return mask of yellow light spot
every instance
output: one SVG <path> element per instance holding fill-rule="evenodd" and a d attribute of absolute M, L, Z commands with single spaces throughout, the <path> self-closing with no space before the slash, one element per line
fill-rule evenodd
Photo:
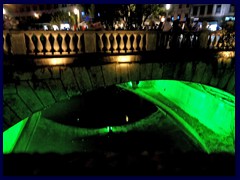
<path fill-rule="evenodd" d="M 117 58 L 117 62 L 121 62 L 119 63 L 124 62 L 131 62 L 131 56 L 118 56 Z"/>
<path fill-rule="evenodd" d="M 128 116 L 126 114 L 126 122 L 130 121 L 129 120 Z"/>
<path fill-rule="evenodd" d="M 53 59 L 52 61 L 52 65 L 56 65 L 57 63 L 57 59 Z"/>

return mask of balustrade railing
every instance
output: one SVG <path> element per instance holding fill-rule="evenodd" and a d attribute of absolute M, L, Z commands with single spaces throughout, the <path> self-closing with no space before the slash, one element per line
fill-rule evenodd
<path fill-rule="evenodd" d="M 185 33 L 178 35 L 176 39 L 169 33 L 153 31 L 77 31 L 3 31 L 3 49 L 5 54 L 40 55 L 63 55 L 87 53 L 93 53 L 97 52 L 104 53 L 127 53 L 143 51 L 152 51 L 160 49 L 181 48 L 199 48 L 199 33 Z M 225 50 L 235 49 L 235 33 L 229 33 L 215 32 L 208 36 L 208 44 L 207 48 L 212 49 L 218 49 Z"/>

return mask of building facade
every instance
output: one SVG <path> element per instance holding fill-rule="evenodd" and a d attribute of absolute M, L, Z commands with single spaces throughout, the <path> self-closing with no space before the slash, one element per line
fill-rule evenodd
<path fill-rule="evenodd" d="M 235 18 L 235 6 L 232 4 L 209 4 L 205 5 L 201 4 L 193 4 L 192 6 L 191 4 L 190 15 L 193 18 L 198 18 L 204 20 L 210 20 L 219 21 L 217 22 L 221 24 L 225 21 L 228 21 L 229 18 L 227 17 L 231 17 L 233 21 Z"/>
<path fill-rule="evenodd" d="M 67 11 L 73 12 L 74 8 L 76 8 L 76 5 L 74 4 L 4 4 L 3 6 L 5 10 L 7 15 L 16 19 L 20 21 L 29 20 L 33 19 L 34 18 L 39 18 L 42 14 L 46 13 L 47 14 L 51 14 L 57 11 L 64 11 L 69 12 Z"/>
<path fill-rule="evenodd" d="M 190 13 L 189 15 L 191 6 L 190 4 L 173 4 L 171 16 L 172 16 L 172 20 L 180 19 L 178 20 L 183 21 L 184 21 L 188 18 L 190 17 Z"/>

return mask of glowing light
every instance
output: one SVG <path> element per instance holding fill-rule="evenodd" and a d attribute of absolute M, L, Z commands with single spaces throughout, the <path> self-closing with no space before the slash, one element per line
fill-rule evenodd
<path fill-rule="evenodd" d="M 105 60 L 103 61 L 110 62 L 123 63 L 136 62 L 141 61 L 141 58 L 143 58 L 139 55 L 120 55 L 116 56 L 111 56 L 102 58 Z"/>
<path fill-rule="evenodd" d="M 117 62 L 123 63 L 124 62 L 131 62 L 131 56 L 118 56 L 117 58 Z"/>
<path fill-rule="evenodd" d="M 235 56 L 235 52 L 233 51 L 221 51 L 223 52 L 219 52 L 217 53 L 218 57 L 218 61 L 219 63 L 222 62 L 226 64 L 230 64 L 232 60 L 232 58 L 236 57 Z"/>
<path fill-rule="evenodd" d="M 70 16 L 70 12 L 68 12 L 69 17 Z"/>
<path fill-rule="evenodd" d="M 107 128 L 109 133 L 110 132 L 112 131 L 112 126 L 108 126 Z"/>
<path fill-rule="evenodd" d="M 72 60 L 70 60 L 66 58 L 52 58 L 48 60 L 48 64 L 51 65 L 62 65 L 72 63 Z"/>
<path fill-rule="evenodd" d="M 3 7 L 3 15 L 7 14 L 6 13 L 6 11 Z"/>
<path fill-rule="evenodd" d="M 57 59 L 53 59 L 51 63 L 54 65 L 56 65 L 58 63 Z"/>
<path fill-rule="evenodd" d="M 129 120 L 128 116 L 126 114 L 126 122 L 130 121 Z"/>
<path fill-rule="evenodd" d="M 76 7 L 74 10 L 74 14 L 77 15 L 79 11 Z"/>
<path fill-rule="evenodd" d="M 34 17 L 39 18 L 39 14 L 35 13 L 34 12 Z"/>
<path fill-rule="evenodd" d="M 218 52 L 218 55 L 225 58 L 231 58 L 235 57 L 235 52 L 233 51 L 221 51 L 223 52 Z"/>
<path fill-rule="evenodd" d="M 55 30 L 59 30 L 58 26 L 56 25 L 52 25 L 52 26 L 54 30 L 55 32 Z"/>
<path fill-rule="evenodd" d="M 60 24 L 60 30 L 63 30 L 68 29 L 66 30 L 70 29 L 70 24 L 66 23 L 64 24 Z"/>
<path fill-rule="evenodd" d="M 169 10 L 171 5 L 170 4 L 166 4 L 166 10 Z"/>
<path fill-rule="evenodd" d="M 165 17 L 163 15 L 161 18 L 161 22 L 164 22 L 165 21 Z"/>
<path fill-rule="evenodd" d="M 73 63 L 73 60 L 75 59 L 69 58 L 49 58 L 41 59 L 42 58 L 35 60 L 36 65 L 41 65 L 39 66 L 44 65 L 50 65 L 54 66 L 59 65 L 64 65 Z"/>

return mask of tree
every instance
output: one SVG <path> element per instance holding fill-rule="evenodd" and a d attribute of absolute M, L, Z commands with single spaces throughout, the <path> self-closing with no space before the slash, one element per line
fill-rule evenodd
<path fill-rule="evenodd" d="M 68 24 L 72 25 L 76 23 L 76 19 L 74 14 L 70 14 L 70 17 L 69 14 L 67 12 L 63 11 L 59 11 L 55 12 L 51 17 L 51 21 L 50 22 L 51 24 L 55 24 L 60 26 L 61 23 L 70 23 Z"/>
<path fill-rule="evenodd" d="M 97 4 L 96 6 L 95 4 L 96 10 L 96 14 L 100 12 L 101 17 L 96 17 L 101 21 L 111 24 L 114 20 L 118 20 L 119 18 L 123 18 L 125 17 L 128 24 L 130 25 L 133 23 L 140 25 L 143 21 L 145 21 L 151 14 L 152 18 L 158 18 L 160 14 L 161 15 L 167 14 L 165 8 L 163 4 L 111 4 L 105 5 L 101 4 Z"/>
<path fill-rule="evenodd" d="M 161 15 L 165 15 L 166 14 L 166 10 L 163 4 L 146 4 L 142 6 L 143 11 L 144 21 L 150 16 L 152 16 L 152 18 L 158 18 L 160 14 Z"/>
<path fill-rule="evenodd" d="M 49 23 L 51 20 L 51 15 L 49 14 L 43 13 L 36 22 L 41 23 Z"/>

